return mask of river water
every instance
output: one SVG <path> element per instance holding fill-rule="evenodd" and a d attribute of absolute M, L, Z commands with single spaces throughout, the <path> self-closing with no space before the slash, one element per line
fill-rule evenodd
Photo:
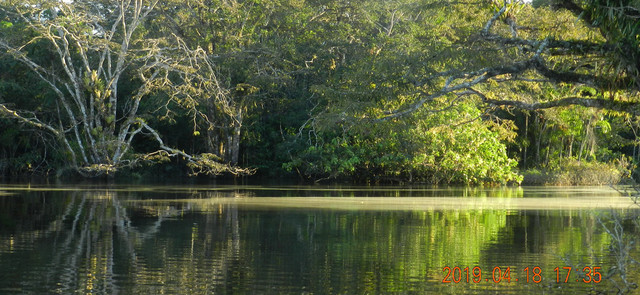
<path fill-rule="evenodd" d="M 226 294 L 230 293 L 345 294 L 401 293 L 406 294 L 615 294 L 621 287 L 640 282 L 640 271 L 629 259 L 640 259 L 639 250 L 630 245 L 639 234 L 634 226 L 640 207 L 610 187 L 557 187 L 441 188 L 411 186 L 237 186 L 233 185 L 163 186 L 96 185 L 0 185 L 0 294 L 39 294 L 63 293 L 122 294 Z"/>

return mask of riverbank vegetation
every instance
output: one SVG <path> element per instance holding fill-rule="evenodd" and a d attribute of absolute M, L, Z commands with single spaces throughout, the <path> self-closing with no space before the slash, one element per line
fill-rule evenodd
<path fill-rule="evenodd" d="M 309 180 L 342 179 L 365 182 L 487 183 L 520 183 L 523 179 L 538 183 L 576 184 L 611 183 L 631 172 L 640 158 L 638 139 L 638 90 L 640 85 L 639 6 L 636 1 L 579 0 L 466 2 L 435 0 L 413 1 L 306 1 L 126 0 L 112 1 L 2 0 L 0 8 L 0 175 L 56 175 L 77 174 L 88 177 L 127 173 L 181 175 L 250 175 L 298 177 Z"/>

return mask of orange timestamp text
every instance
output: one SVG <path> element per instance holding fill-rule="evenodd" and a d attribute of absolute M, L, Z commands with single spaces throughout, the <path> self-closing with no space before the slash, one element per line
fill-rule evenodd
<path fill-rule="evenodd" d="M 478 266 L 472 268 L 468 267 L 453 267 L 445 266 L 443 269 L 444 277 L 441 283 L 478 283 L 485 282 L 502 283 L 506 282 L 509 283 L 514 282 L 538 283 L 542 282 L 548 274 L 544 276 L 542 268 L 538 266 L 529 266 L 517 269 L 508 266 L 506 267 L 495 266 L 488 272 L 483 272 L 482 268 Z M 601 267 L 594 267 L 586 266 L 581 269 L 568 266 L 562 267 L 554 267 L 551 279 L 555 279 L 555 283 L 568 283 L 573 281 L 581 283 L 599 283 L 603 280 L 600 271 Z"/>

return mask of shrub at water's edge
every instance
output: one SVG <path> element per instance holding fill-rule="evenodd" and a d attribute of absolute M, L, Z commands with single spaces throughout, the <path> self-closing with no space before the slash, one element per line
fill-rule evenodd
<path fill-rule="evenodd" d="M 315 180 L 330 179 L 350 179 L 358 181 L 385 182 L 424 182 L 434 184 L 494 184 L 519 183 L 522 177 L 515 172 L 517 161 L 508 157 L 504 140 L 512 133 L 503 126 L 490 120 L 475 120 L 481 116 L 481 111 L 471 104 L 461 104 L 444 111 L 428 115 L 419 113 L 408 123 L 404 121 L 388 121 L 369 126 L 349 126 L 346 132 L 332 129 L 317 132 L 317 140 L 309 146 L 295 153 L 291 161 L 283 165 L 286 170 L 298 172 L 302 177 Z"/>
<path fill-rule="evenodd" d="M 581 161 L 574 159 L 562 159 L 549 164 L 545 167 L 538 169 L 530 169 L 522 172 L 523 178 L 523 184 L 528 185 L 598 185 L 617 184 L 630 175 L 629 164 L 624 157 L 622 160 L 617 160 L 607 163 L 592 161 Z"/>

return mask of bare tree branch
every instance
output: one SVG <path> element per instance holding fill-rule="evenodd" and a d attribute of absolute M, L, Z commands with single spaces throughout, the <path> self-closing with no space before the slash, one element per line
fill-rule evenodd
<path fill-rule="evenodd" d="M 509 106 L 527 110 L 535 110 L 546 109 L 565 106 L 577 105 L 590 108 L 605 109 L 636 115 L 640 115 L 640 108 L 637 103 L 629 102 L 617 101 L 606 99 L 597 98 L 595 99 L 575 96 L 562 98 L 550 101 L 529 103 L 520 101 L 489 99 L 482 95 L 482 101 L 490 105 L 499 106 Z"/>
<path fill-rule="evenodd" d="M 232 100 L 225 89 L 220 85 L 214 69 L 201 49 L 191 50 L 179 39 L 165 36 L 154 39 L 146 39 L 138 33 L 140 27 L 156 7 L 160 0 L 120 0 L 98 4 L 87 1 L 67 1 L 47 0 L 33 6 L 17 5 L 6 8 L 5 12 L 20 20 L 36 36 L 20 44 L 4 36 L 0 36 L 0 47 L 17 60 L 23 63 L 54 91 L 56 95 L 57 118 L 53 120 L 58 126 L 43 123 L 42 119 L 35 116 L 27 117 L 0 104 L 0 115 L 18 120 L 53 133 L 60 139 L 70 155 L 74 168 L 83 175 L 91 176 L 111 173 L 122 167 L 135 165 L 140 159 L 126 157 L 134 138 L 145 131 L 152 133 L 152 138 L 161 144 L 162 150 L 171 155 L 185 157 L 194 170 L 209 174 L 226 173 L 239 174 L 248 173 L 252 170 L 232 167 L 212 156 L 192 156 L 164 145 L 157 133 L 139 118 L 141 101 L 152 91 L 173 90 L 169 95 L 182 95 L 188 98 L 187 102 L 195 117 L 199 111 L 197 96 L 213 95 L 213 102 L 229 120 L 230 128 L 239 128 L 242 124 L 242 105 Z M 52 73 L 30 56 L 29 47 L 37 42 L 47 42 L 55 58 L 51 62 L 61 73 Z M 139 79 L 138 87 L 126 93 L 126 99 L 118 88 L 126 71 Z"/>
<path fill-rule="evenodd" d="M 228 166 L 230 165 L 221 164 L 216 156 L 212 154 L 202 154 L 197 156 L 193 156 L 180 150 L 172 148 L 164 144 L 164 142 L 156 131 L 144 122 L 139 122 L 144 129 L 146 129 L 160 146 L 160 150 L 155 152 L 150 153 L 144 156 L 145 159 L 153 159 L 158 156 L 167 156 L 172 157 L 179 156 L 188 161 L 188 165 L 192 170 L 192 175 L 204 174 L 211 175 L 211 174 L 215 175 L 223 173 L 229 173 L 235 175 L 246 175 L 254 173 L 254 169 L 250 169 Z"/>
<path fill-rule="evenodd" d="M 501 9 L 495 13 L 485 25 L 482 31 L 481 30 L 481 34 L 485 35 L 489 34 L 489 31 L 495 22 L 497 20 L 504 14 L 507 8 L 506 2 L 505 1 L 505 5 L 503 5 Z"/>
<path fill-rule="evenodd" d="M 25 117 L 19 114 L 15 111 L 8 109 L 4 104 L 0 104 L 0 115 L 17 119 L 20 121 L 44 130 L 48 131 L 57 136 L 61 136 L 60 130 L 57 129 L 50 125 L 46 124 L 42 122 L 38 119 L 34 117 L 30 118 Z"/>

